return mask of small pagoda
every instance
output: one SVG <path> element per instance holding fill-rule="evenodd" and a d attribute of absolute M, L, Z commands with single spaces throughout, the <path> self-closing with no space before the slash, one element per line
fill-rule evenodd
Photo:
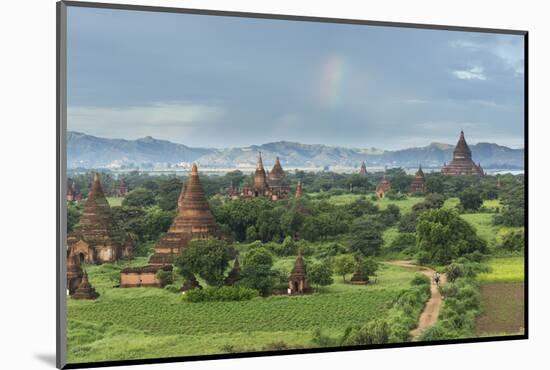
<path fill-rule="evenodd" d="M 379 199 L 384 198 L 385 194 L 391 190 L 391 185 L 389 180 L 386 175 L 385 172 L 381 181 L 377 186 L 375 192 Z"/>
<path fill-rule="evenodd" d="M 302 255 L 300 251 L 296 259 L 294 267 L 289 278 L 289 282 L 288 287 L 290 294 L 303 294 L 308 292 L 309 290 L 306 279 L 306 271 L 304 261 Z"/>
<path fill-rule="evenodd" d="M 449 164 L 445 163 L 441 173 L 446 176 L 484 176 L 484 172 L 480 164 L 475 164 L 472 159 L 472 153 L 465 139 L 463 130 L 460 133 L 460 137 L 453 152 L 453 158 Z"/>
<path fill-rule="evenodd" d="M 176 256 L 180 254 L 181 250 L 185 248 L 191 240 L 198 239 L 207 239 L 211 237 L 217 238 L 221 237 L 221 232 L 211 212 L 203 189 L 199 177 L 197 165 L 193 164 L 191 174 L 179 197 L 177 214 L 173 222 L 165 236 L 156 244 L 154 253 L 149 260 L 150 265 L 161 265 L 172 264 Z"/>
<path fill-rule="evenodd" d="M 69 254 L 79 256 L 80 262 L 95 263 L 113 262 L 122 259 L 128 259 L 133 257 L 134 251 L 134 243 L 127 233 L 115 227 L 110 206 L 103 192 L 99 174 L 95 173 L 89 194 L 85 204 L 82 216 L 72 232 L 67 236 L 67 242 L 69 249 Z"/>
<path fill-rule="evenodd" d="M 363 160 L 359 173 L 359 175 L 360 175 L 364 177 L 368 175 L 367 174 L 366 164 Z"/>
<path fill-rule="evenodd" d="M 99 295 L 91 285 L 88 280 L 88 274 L 84 271 L 82 279 L 78 287 L 72 296 L 73 299 L 90 300 L 96 299 Z"/>
<path fill-rule="evenodd" d="M 419 168 L 415 175 L 415 177 L 411 184 L 410 188 L 410 192 L 413 193 L 426 193 L 425 177 L 424 173 L 420 165 L 419 164 Z"/>
<path fill-rule="evenodd" d="M 81 268 L 80 260 L 78 256 L 68 254 L 67 259 L 67 289 L 70 295 L 74 294 L 81 282 L 83 276 L 83 272 Z"/>
<path fill-rule="evenodd" d="M 364 285 L 368 284 L 369 280 L 369 278 L 365 273 L 363 266 L 364 266 L 362 258 L 356 258 L 356 270 L 352 276 L 350 280 L 351 285 L 352 284 L 359 285 Z"/>
<path fill-rule="evenodd" d="M 224 282 L 226 286 L 232 286 L 236 284 L 240 279 L 241 278 L 240 273 L 241 270 L 238 255 L 237 255 L 235 259 L 233 267 L 226 278 L 225 278 Z"/>

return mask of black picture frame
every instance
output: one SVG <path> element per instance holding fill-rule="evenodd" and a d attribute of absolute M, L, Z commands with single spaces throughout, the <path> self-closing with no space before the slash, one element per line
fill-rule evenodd
<path fill-rule="evenodd" d="M 57 235 L 56 256 L 56 321 L 57 325 L 56 340 L 56 367 L 62 369 L 91 368 L 99 367 L 196 361 L 240 358 L 351 351 L 374 349 L 397 348 L 518 340 L 529 339 L 529 224 L 528 220 L 529 208 L 529 160 L 529 122 L 529 32 L 525 30 L 499 29 L 455 26 L 448 25 L 408 23 L 290 15 L 197 9 L 89 2 L 71 1 L 61 1 L 56 4 L 57 23 L 56 104 L 56 121 L 57 126 L 56 161 L 57 175 L 56 198 L 57 209 L 56 220 Z M 208 355 L 94 362 L 71 364 L 66 362 L 66 252 L 65 248 L 66 232 L 66 204 L 65 195 L 67 191 L 66 156 L 67 111 L 67 7 L 99 8 L 147 12 L 159 12 L 232 17 L 345 24 L 407 28 L 452 31 L 456 31 L 516 35 L 523 36 L 525 69 L 524 76 L 524 151 L 525 217 L 525 270 L 524 333 L 520 335 L 498 336 L 432 341 L 322 348 L 281 350 Z"/>

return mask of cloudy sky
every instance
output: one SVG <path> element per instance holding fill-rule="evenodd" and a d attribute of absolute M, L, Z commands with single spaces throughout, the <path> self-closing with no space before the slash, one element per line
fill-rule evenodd
<path fill-rule="evenodd" d="M 133 139 L 148 136 L 165 139 L 191 146 L 216 147 L 245 146 L 283 140 L 353 147 L 393 149 L 426 145 L 432 142 L 455 143 L 462 128 L 470 143 L 492 142 L 513 147 L 523 147 L 524 94 L 523 36 L 288 21 L 68 7 L 68 129 L 104 137 Z"/>

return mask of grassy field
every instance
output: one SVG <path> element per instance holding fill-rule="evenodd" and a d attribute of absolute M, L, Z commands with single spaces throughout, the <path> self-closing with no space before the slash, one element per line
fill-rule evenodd
<path fill-rule="evenodd" d="M 116 206 L 121 206 L 123 198 L 124 197 L 106 197 L 106 198 L 108 202 L 111 207 Z"/>
<path fill-rule="evenodd" d="M 290 348 L 311 346 L 311 332 L 319 326 L 329 335 L 340 335 L 348 325 L 364 323 L 375 317 L 382 317 L 403 289 L 408 288 L 415 272 L 392 266 L 381 266 L 376 283 L 365 286 L 355 286 L 342 283 L 342 277 L 335 275 L 335 284 L 322 289 L 322 293 L 317 293 L 305 296 L 275 296 L 240 302 L 224 302 L 190 303 L 182 301 L 182 296 L 163 289 L 151 288 L 114 288 L 118 283 L 118 271 L 125 266 L 144 264 L 144 259 L 138 259 L 129 263 L 107 264 L 99 266 L 86 266 L 92 283 L 101 295 L 96 301 L 84 301 L 68 300 L 68 350 L 70 363 L 93 361 L 220 353 L 234 351 L 251 351 L 274 347 L 276 342 L 282 342 Z M 280 259 L 277 265 L 291 265 L 294 259 Z"/>
<path fill-rule="evenodd" d="M 488 263 L 492 272 L 480 274 L 478 279 L 483 283 L 515 283 L 524 281 L 524 257 L 508 257 L 504 258 L 492 258 Z"/>
<path fill-rule="evenodd" d="M 478 336 L 517 334 L 523 331 L 525 325 L 524 320 L 524 283 L 489 283 L 481 285 L 481 308 L 482 314 L 477 318 L 475 331 Z"/>

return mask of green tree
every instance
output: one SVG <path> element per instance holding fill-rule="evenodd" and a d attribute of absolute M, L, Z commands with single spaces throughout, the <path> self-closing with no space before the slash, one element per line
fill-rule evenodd
<path fill-rule="evenodd" d="M 160 208 L 165 211 L 171 211 L 177 209 L 177 202 L 182 189 L 182 181 L 176 178 L 170 178 L 160 182 L 158 192 L 158 203 Z"/>
<path fill-rule="evenodd" d="M 344 283 L 346 275 L 355 272 L 356 262 L 355 258 L 352 255 L 346 254 L 345 255 L 341 255 L 334 257 L 333 261 L 333 265 L 334 271 L 337 275 L 343 276 Z"/>
<path fill-rule="evenodd" d="M 169 228 L 172 223 L 175 216 L 175 211 L 166 211 L 162 210 L 159 206 L 153 206 L 145 210 L 145 214 L 143 218 L 144 236 L 145 240 L 157 240 L 160 234 L 166 232 Z"/>
<path fill-rule="evenodd" d="M 481 206 L 483 202 L 481 196 L 480 192 L 473 188 L 467 188 L 461 193 L 459 197 L 461 206 L 466 210 L 478 210 Z"/>
<path fill-rule="evenodd" d="M 147 207 L 155 204 L 155 196 L 153 192 L 141 187 L 139 187 L 129 192 L 122 202 L 122 206 L 129 207 Z"/>
<path fill-rule="evenodd" d="M 356 271 L 360 273 L 361 275 L 366 276 L 375 276 L 377 271 L 379 267 L 379 264 L 375 261 L 373 257 L 370 257 L 364 258 L 360 256 L 356 259 Z"/>
<path fill-rule="evenodd" d="M 242 260 L 241 277 L 239 284 L 251 288 L 258 290 L 263 296 L 269 295 L 275 282 L 276 274 L 272 269 L 273 262 L 273 258 L 270 252 L 263 247 L 256 247 L 249 251 Z"/>
<path fill-rule="evenodd" d="M 382 229 L 381 225 L 373 219 L 369 218 L 361 218 L 353 223 L 351 227 L 349 239 L 349 248 L 352 253 L 358 253 L 364 256 L 372 256 L 377 254 L 383 244 Z"/>
<path fill-rule="evenodd" d="M 518 251 L 523 249 L 525 244 L 524 237 L 524 230 L 519 230 L 517 231 L 513 231 L 506 233 L 503 237 L 502 242 L 499 247 L 507 251 Z"/>
<path fill-rule="evenodd" d="M 443 264 L 448 264 L 455 258 L 478 251 L 485 254 L 487 247 L 487 243 L 477 235 L 476 229 L 460 217 L 456 211 L 442 208 L 428 211 L 423 213 L 419 216 L 416 230 L 418 247 L 430 261 Z"/>
<path fill-rule="evenodd" d="M 184 277 L 189 277 L 189 273 L 197 274 L 202 278 L 210 285 L 217 286 L 222 286 L 224 279 L 224 274 L 229 262 L 231 256 L 230 249 L 225 241 L 214 239 L 206 240 L 193 240 L 188 245 L 176 259 L 175 264 L 178 266 Z"/>
<path fill-rule="evenodd" d="M 445 189 L 443 177 L 439 174 L 429 174 L 426 179 L 426 189 L 428 193 L 443 193 Z"/>
<path fill-rule="evenodd" d="M 308 268 L 308 272 L 307 277 L 310 283 L 320 286 L 327 286 L 333 284 L 333 276 L 332 278 L 333 273 L 331 264 L 329 260 L 324 260 L 324 261 L 311 264 Z"/>

